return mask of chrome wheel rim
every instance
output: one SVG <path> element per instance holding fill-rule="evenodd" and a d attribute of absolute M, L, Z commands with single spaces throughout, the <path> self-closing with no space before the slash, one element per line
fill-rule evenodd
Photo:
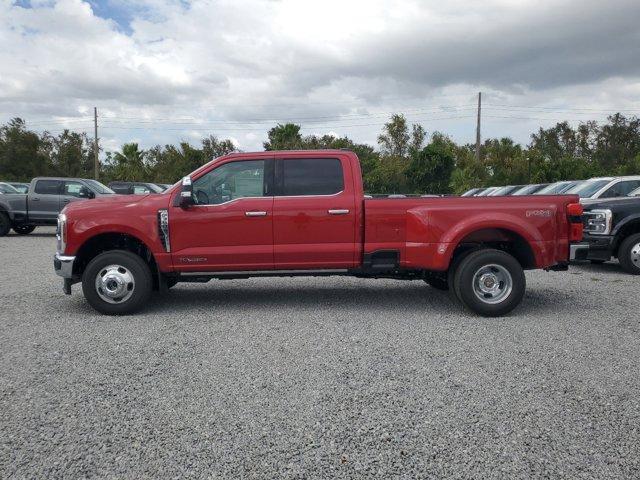
<path fill-rule="evenodd" d="M 513 283 L 512 276 L 506 268 L 497 264 L 489 264 L 478 269 L 474 275 L 472 288 L 476 297 L 484 303 L 491 304 L 498 304 L 508 298 L 512 291 L 513 287 Z"/>
<path fill-rule="evenodd" d="M 640 242 L 638 242 L 631 248 L 630 257 L 631 262 L 633 263 L 635 267 L 640 268 Z"/>
<path fill-rule="evenodd" d="M 120 265 L 113 264 L 105 267 L 100 270 L 96 276 L 95 283 L 96 292 L 101 299 L 108 303 L 115 304 L 124 303 L 133 295 L 135 288 L 135 280 L 133 274 L 126 268 Z"/>

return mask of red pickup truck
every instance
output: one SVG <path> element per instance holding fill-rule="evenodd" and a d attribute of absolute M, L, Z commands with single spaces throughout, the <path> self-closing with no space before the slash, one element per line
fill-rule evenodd
<path fill-rule="evenodd" d="M 64 293 L 71 294 L 71 285 L 80 281 L 85 298 L 97 310 L 106 314 L 126 314 L 142 308 L 154 290 L 164 291 L 179 282 L 205 282 L 215 278 L 247 278 L 252 276 L 349 275 L 358 277 L 422 280 L 439 289 L 449 289 L 471 311 L 487 316 L 505 315 L 519 304 L 525 291 L 525 269 L 566 270 L 572 243 L 582 239 L 581 207 L 576 196 L 368 198 L 364 195 L 359 160 L 353 152 L 340 150 L 234 153 L 211 161 L 163 193 L 144 196 L 110 196 L 68 205 L 58 217 L 58 247 L 54 260 L 55 272 L 64 278 Z"/>

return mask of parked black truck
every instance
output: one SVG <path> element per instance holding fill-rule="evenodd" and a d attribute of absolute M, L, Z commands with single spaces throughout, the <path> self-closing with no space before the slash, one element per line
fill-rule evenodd
<path fill-rule="evenodd" d="M 613 257 L 618 259 L 623 269 L 629 273 L 639 275 L 640 271 L 640 197 L 622 197 L 609 199 L 581 200 L 584 208 L 583 218 L 584 234 L 582 243 L 572 245 L 572 258 L 578 260 L 590 260 L 595 263 L 609 261 Z"/>
<path fill-rule="evenodd" d="M 0 237 L 6 235 L 12 227 L 16 233 L 24 235 L 31 233 L 37 226 L 56 225 L 59 212 L 69 203 L 74 201 L 94 198 L 98 196 L 115 194 L 114 192 L 96 180 L 75 178 L 38 177 L 32 180 L 27 194 L 14 193 L 0 195 Z"/>

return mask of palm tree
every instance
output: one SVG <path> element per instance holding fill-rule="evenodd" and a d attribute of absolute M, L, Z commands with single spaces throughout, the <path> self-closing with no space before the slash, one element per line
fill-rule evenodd
<path fill-rule="evenodd" d="M 147 179 L 148 174 L 145 162 L 146 152 L 139 149 L 138 143 L 125 143 L 122 148 L 122 152 L 117 152 L 113 155 L 115 175 L 119 180 L 136 181 L 143 181 Z"/>

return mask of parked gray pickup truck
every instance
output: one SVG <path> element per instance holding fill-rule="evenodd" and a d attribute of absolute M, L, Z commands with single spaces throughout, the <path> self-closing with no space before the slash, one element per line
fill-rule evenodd
<path fill-rule="evenodd" d="M 95 180 L 89 179 L 67 178 L 39 177 L 31 181 L 28 194 L 6 194 L 0 195 L 0 237 L 6 235 L 12 227 L 16 233 L 23 235 L 31 233 L 37 226 L 56 225 L 58 214 L 67 204 L 74 201 L 94 198 L 98 196 L 115 194 L 112 190 Z"/>

